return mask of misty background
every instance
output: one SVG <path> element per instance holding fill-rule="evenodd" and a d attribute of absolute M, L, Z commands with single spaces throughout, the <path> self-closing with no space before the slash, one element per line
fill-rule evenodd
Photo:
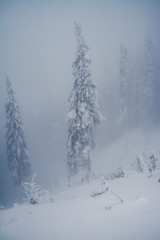
<path fill-rule="evenodd" d="M 93 170 L 103 170 L 104 156 L 107 147 L 110 156 L 106 156 L 105 169 L 109 169 L 113 162 L 111 157 L 114 150 L 112 143 L 118 144 L 119 137 L 114 126 L 114 119 L 116 119 L 116 102 L 118 98 L 119 76 L 120 46 L 122 42 L 127 49 L 128 53 L 129 66 L 136 66 L 142 57 L 146 38 L 149 36 L 154 44 L 156 64 L 157 87 L 155 93 L 159 94 L 160 84 L 159 62 L 160 50 L 159 44 L 160 36 L 160 30 L 159 26 L 160 18 L 160 1 L 156 0 L 114 1 L 100 0 L 84 1 L 62 0 L 32 1 L 0 0 L 0 6 L 0 113 L 0 201 L 4 204 L 13 200 L 19 190 L 13 186 L 8 167 L 6 150 L 5 127 L 5 105 L 7 97 L 6 93 L 5 78 L 6 74 L 10 77 L 15 95 L 23 120 L 27 143 L 31 157 L 33 172 L 38 173 L 37 180 L 44 188 L 50 189 L 57 184 L 62 183 L 67 179 L 66 151 L 67 129 L 67 124 L 66 119 L 69 107 L 68 101 L 68 97 L 73 85 L 74 79 L 72 73 L 72 64 L 74 60 L 76 45 L 73 22 L 75 21 L 82 26 L 82 32 L 86 42 L 90 49 L 92 62 L 91 65 L 92 76 L 98 86 L 98 91 L 100 95 L 98 100 L 100 109 L 106 119 L 101 127 L 96 130 L 95 136 L 96 148 L 93 154 Z M 159 108 L 160 101 L 155 104 L 156 118 L 154 124 L 156 133 L 159 126 L 160 111 Z M 133 135 L 136 143 L 137 137 L 142 138 L 143 137 L 138 135 Z"/>

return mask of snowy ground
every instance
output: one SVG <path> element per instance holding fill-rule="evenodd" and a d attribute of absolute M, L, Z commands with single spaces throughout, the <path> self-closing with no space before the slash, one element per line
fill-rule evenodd
<path fill-rule="evenodd" d="M 94 198 L 90 196 L 92 190 L 96 191 L 100 185 L 100 180 L 93 181 L 89 183 L 69 188 L 54 195 L 54 202 L 36 205 L 18 205 L 6 210 L 0 210 L 0 240 L 83 240 L 135 240 L 160 240 L 160 182 L 157 181 L 160 177 L 160 169 L 154 172 L 153 177 L 149 178 L 145 175 L 140 173 L 130 173 L 125 178 L 117 179 L 109 182 L 110 189 L 121 197 L 124 201 L 123 203 L 109 191 Z"/>

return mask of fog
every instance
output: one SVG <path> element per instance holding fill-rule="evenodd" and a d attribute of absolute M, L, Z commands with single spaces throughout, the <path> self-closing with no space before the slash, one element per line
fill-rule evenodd
<path fill-rule="evenodd" d="M 74 59 L 76 48 L 76 40 L 74 34 L 74 21 L 80 24 L 82 28 L 83 35 L 87 44 L 90 48 L 92 64 L 91 69 L 93 77 L 98 86 L 99 98 L 99 106 L 102 113 L 106 119 L 101 127 L 96 130 L 95 136 L 96 148 L 95 152 L 99 152 L 119 138 L 112 123 L 115 115 L 110 113 L 114 107 L 117 100 L 118 91 L 120 46 L 122 42 L 127 48 L 130 65 L 137 64 L 137 59 L 139 60 L 144 50 L 144 45 L 147 37 L 150 36 L 154 44 L 154 48 L 156 53 L 156 62 L 158 67 L 159 61 L 158 58 L 160 51 L 159 43 L 160 37 L 160 31 L 159 27 L 160 17 L 160 2 L 155 0 L 144 1 L 112 1 L 98 0 L 86 1 L 60 0 L 32 1 L 0 0 L 0 107 L 1 111 L 0 118 L 0 200 L 3 204 L 10 201 L 19 190 L 12 186 L 12 181 L 7 166 L 8 165 L 6 151 L 5 126 L 5 109 L 6 95 L 5 76 L 8 75 L 11 80 L 17 102 L 19 106 L 23 120 L 27 143 L 31 157 L 33 169 L 38 174 L 37 181 L 45 188 L 50 189 L 58 183 L 63 183 L 66 179 L 67 174 L 66 155 L 67 125 L 66 118 L 69 107 L 67 100 L 70 92 L 73 86 L 74 79 L 72 73 L 72 63 Z M 159 102 L 155 106 L 156 118 L 155 125 L 157 128 L 160 115 Z M 160 75 L 157 67 L 157 81 Z M 108 160 L 107 165 L 111 164 Z"/>

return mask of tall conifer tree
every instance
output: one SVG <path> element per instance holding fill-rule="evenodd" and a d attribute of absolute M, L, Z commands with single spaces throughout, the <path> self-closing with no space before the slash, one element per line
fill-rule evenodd
<path fill-rule="evenodd" d="M 100 114 L 97 102 L 97 88 L 92 78 L 91 72 L 89 68 L 91 61 L 89 57 L 89 49 L 82 35 L 81 27 L 75 23 L 75 35 L 77 39 L 77 49 L 74 63 L 73 64 L 74 86 L 70 94 L 69 100 L 70 106 L 68 117 L 69 129 L 68 129 L 67 152 L 67 160 L 69 171 L 69 176 L 73 176 L 82 170 L 84 178 L 90 172 L 91 168 L 91 162 L 90 153 L 94 146 L 94 140 L 93 135 L 95 127 L 99 125 L 102 120 L 102 115 Z"/>
<path fill-rule="evenodd" d="M 20 115 L 19 108 L 16 102 L 13 90 L 12 89 L 11 83 L 8 77 L 7 76 L 6 83 L 8 96 L 8 100 L 6 104 L 6 115 L 7 121 L 6 126 L 7 152 L 9 165 L 9 169 L 13 178 L 15 185 L 17 185 L 21 184 L 27 176 L 29 176 L 31 169 L 30 157 L 28 152 L 26 143 L 22 120 Z"/>

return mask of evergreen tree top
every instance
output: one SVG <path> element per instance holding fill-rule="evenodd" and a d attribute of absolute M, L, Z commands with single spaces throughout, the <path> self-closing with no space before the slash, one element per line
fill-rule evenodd
<path fill-rule="evenodd" d="M 89 50 L 89 47 L 86 45 L 85 40 L 82 34 L 82 29 L 80 25 L 74 22 L 75 30 L 75 35 L 77 39 L 77 51 L 76 53 L 81 51 L 82 50 L 86 52 Z"/>
<path fill-rule="evenodd" d="M 7 90 L 9 98 L 9 99 L 13 98 L 11 99 L 15 100 L 14 97 L 14 92 L 11 85 L 11 82 L 8 76 L 6 76 L 6 80 Z"/>

